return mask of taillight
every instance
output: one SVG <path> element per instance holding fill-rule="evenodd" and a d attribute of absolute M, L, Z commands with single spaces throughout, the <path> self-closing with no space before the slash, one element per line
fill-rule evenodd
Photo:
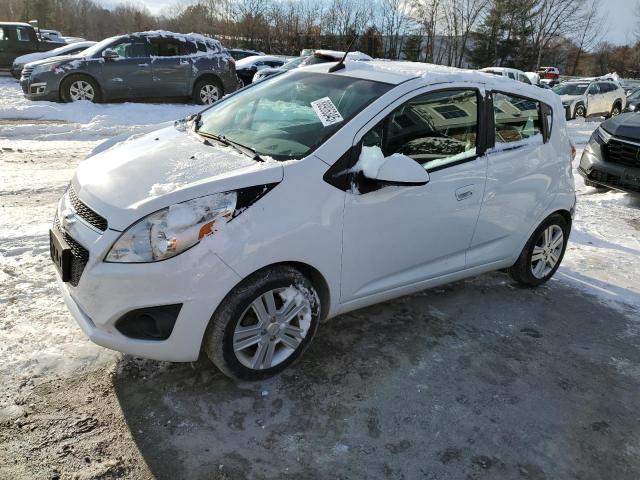
<path fill-rule="evenodd" d="M 575 144 L 572 142 L 570 142 L 571 152 L 571 160 L 572 162 L 575 160 L 577 152 Z"/>

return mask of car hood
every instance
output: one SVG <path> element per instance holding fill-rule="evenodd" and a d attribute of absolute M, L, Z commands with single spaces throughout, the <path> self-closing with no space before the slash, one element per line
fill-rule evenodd
<path fill-rule="evenodd" d="M 617 137 L 621 137 L 636 141 L 640 141 L 640 113 L 626 113 L 607 120 L 601 124 L 602 128 L 609 133 Z"/>
<path fill-rule="evenodd" d="M 206 144 L 185 122 L 126 140 L 81 162 L 72 181 L 73 188 L 83 202 L 107 219 L 111 229 L 123 230 L 142 217 L 167 206 L 201 196 L 257 185 L 280 182 L 283 177 L 283 166 L 277 161 L 259 162 L 228 147 Z"/>
<path fill-rule="evenodd" d="M 33 67 L 43 65 L 50 65 L 55 64 L 62 65 L 70 61 L 75 60 L 82 58 L 76 55 L 65 55 L 63 56 L 59 56 L 47 58 L 35 61 L 29 62 L 29 66 Z"/>
<path fill-rule="evenodd" d="M 16 66 L 18 66 L 42 60 L 50 57 L 49 52 L 35 52 L 29 54 L 23 55 L 16 58 L 13 63 Z"/>
<path fill-rule="evenodd" d="M 565 103 L 574 102 L 572 101 L 585 98 L 581 95 L 561 95 L 560 97 L 562 102 Z"/>

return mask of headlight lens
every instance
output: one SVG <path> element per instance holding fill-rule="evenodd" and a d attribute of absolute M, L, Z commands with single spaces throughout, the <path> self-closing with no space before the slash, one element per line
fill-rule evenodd
<path fill-rule="evenodd" d="M 236 192 L 226 192 L 202 197 L 176 204 L 148 215 L 127 229 L 113 245 L 105 260 L 106 262 L 133 263 L 153 262 L 168 259 L 181 253 L 195 245 L 203 238 L 214 233 L 219 225 L 226 223 L 231 219 L 236 208 L 237 198 Z"/>
<path fill-rule="evenodd" d="M 597 133 L 604 143 L 608 143 L 612 136 L 612 135 L 605 131 L 602 127 L 598 127 L 597 132 Z"/>

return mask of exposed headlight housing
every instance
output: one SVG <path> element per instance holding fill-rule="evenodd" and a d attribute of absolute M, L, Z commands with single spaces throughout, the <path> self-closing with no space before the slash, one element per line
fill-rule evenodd
<path fill-rule="evenodd" d="M 232 219 L 237 203 L 237 192 L 225 192 L 198 198 L 184 202 L 175 204 L 144 217 L 126 230 L 114 244 L 105 259 L 106 262 L 130 263 L 139 263 L 154 262 L 168 259 L 185 251 L 200 242 L 204 237 L 214 234 L 217 228 Z"/>
<path fill-rule="evenodd" d="M 636 110 L 636 106 L 637 105 L 632 104 L 628 105 L 629 112 L 630 111 L 634 111 Z"/>

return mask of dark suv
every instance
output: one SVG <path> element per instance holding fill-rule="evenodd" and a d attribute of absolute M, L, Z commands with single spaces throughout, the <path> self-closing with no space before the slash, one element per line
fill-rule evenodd
<path fill-rule="evenodd" d="M 33 100 L 75 101 L 80 100 L 99 101 L 188 97 L 201 104 L 209 104 L 238 88 L 239 84 L 235 69 L 235 61 L 218 41 L 198 34 L 181 34 L 161 31 L 136 33 L 106 39 L 87 49 L 79 56 L 59 57 L 26 64 L 19 80 L 26 97 Z"/>
<path fill-rule="evenodd" d="M 598 188 L 609 188 L 629 192 L 640 193 L 640 113 L 627 113 L 612 118 L 602 123 L 593 133 L 582 155 L 578 171 L 585 179 L 585 184 Z"/>

